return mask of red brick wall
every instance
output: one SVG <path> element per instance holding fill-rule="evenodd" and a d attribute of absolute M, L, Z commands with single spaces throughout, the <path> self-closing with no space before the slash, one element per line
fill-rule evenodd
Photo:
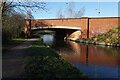
<path fill-rule="evenodd" d="M 35 26 L 35 24 L 38 24 L 38 26 L 44 26 L 46 25 L 51 26 L 49 25 L 58 26 L 70 26 L 81 27 L 85 26 L 86 27 L 87 18 L 83 18 L 81 19 L 62 19 L 64 20 L 59 19 L 55 19 L 43 20 L 33 20 L 32 22 L 32 26 Z M 40 24 L 39 25 L 39 23 L 40 23 Z M 42 24 L 43 22 L 43 25 Z"/>
<path fill-rule="evenodd" d="M 118 18 L 90 18 L 89 22 L 90 20 L 89 25 L 90 32 L 89 35 L 92 36 L 98 34 L 96 33 L 100 34 L 98 33 L 103 33 L 114 27 L 117 27 L 118 25 Z"/>
<path fill-rule="evenodd" d="M 82 32 L 82 36 L 83 38 L 87 38 L 87 33 L 88 19 L 89 19 L 89 33 L 90 31 L 89 35 L 90 37 L 94 35 L 108 31 L 109 29 L 113 27 L 118 26 L 118 18 L 116 17 L 117 18 L 113 17 L 107 17 L 109 18 L 105 17 L 107 18 L 76 18 L 64 19 L 48 19 L 34 20 L 31 21 L 32 25 L 32 27 L 47 26 L 53 26 L 51 25 L 56 26 L 66 26 L 77 27 L 81 27 Z"/>

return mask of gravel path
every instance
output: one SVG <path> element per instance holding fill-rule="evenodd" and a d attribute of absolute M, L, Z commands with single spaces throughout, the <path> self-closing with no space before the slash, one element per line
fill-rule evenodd
<path fill-rule="evenodd" d="M 17 46 L 10 49 L 9 51 L 2 54 L 2 77 L 5 78 L 21 78 L 21 75 L 20 77 L 22 70 L 23 72 L 23 61 L 22 61 L 24 56 L 25 56 L 27 48 L 29 48 L 30 47 L 32 42 L 38 39 L 27 39 L 25 42 Z"/>

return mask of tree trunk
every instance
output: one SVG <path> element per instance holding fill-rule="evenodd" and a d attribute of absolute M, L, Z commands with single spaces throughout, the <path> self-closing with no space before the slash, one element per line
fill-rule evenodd
<path fill-rule="evenodd" d="M 0 45 L 3 45 L 2 44 L 2 7 L 3 9 L 2 4 L 3 0 L 0 0 Z M 0 65 L 2 65 L 2 59 L 1 61 L 2 57 L 2 47 L 0 46 Z M 2 66 L 0 66 L 0 79 L 2 79 Z"/>

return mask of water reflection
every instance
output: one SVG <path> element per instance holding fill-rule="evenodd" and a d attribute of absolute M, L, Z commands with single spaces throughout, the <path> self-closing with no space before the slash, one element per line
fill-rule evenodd
<path fill-rule="evenodd" d="M 45 43 L 51 45 L 52 48 L 54 49 L 62 56 L 71 63 L 75 65 L 78 69 L 86 74 L 90 77 L 95 78 L 118 78 L 118 72 L 119 66 L 118 62 L 119 60 L 118 56 L 119 58 L 118 52 L 119 54 L 120 50 L 119 48 L 114 48 L 98 46 L 91 45 L 87 45 L 74 42 L 55 41 L 55 39 L 44 36 L 42 37 Z"/>
<path fill-rule="evenodd" d="M 118 78 L 118 67 L 119 69 L 118 64 L 118 51 L 119 49 L 112 48 L 102 47 L 91 45 L 87 45 L 79 44 L 80 48 L 79 50 L 78 48 L 78 52 L 80 50 L 81 55 L 79 56 L 69 55 L 65 55 L 65 57 L 63 53 L 63 57 L 64 57 L 69 61 L 73 63 L 76 67 L 88 75 L 93 78 Z M 72 45 L 77 44 L 79 43 L 75 43 Z M 71 46 L 74 47 L 76 46 Z M 71 41 L 70 43 L 72 43 Z M 71 58 L 72 56 L 72 60 Z"/>
<path fill-rule="evenodd" d="M 44 35 L 39 36 L 43 39 L 43 42 L 47 45 L 52 45 L 54 40 L 54 35 L 48 34 Z"/>

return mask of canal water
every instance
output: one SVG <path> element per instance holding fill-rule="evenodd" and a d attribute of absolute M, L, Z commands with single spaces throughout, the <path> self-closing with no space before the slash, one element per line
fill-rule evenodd
<path fill-rule="evenodd" d="M 82 72 L 89 76 L 91 78 L 117 78 L 119 77 L 119 73 L 120 67 L 119 68 L 120 55 L 119 57 L 120 52 L 120 48 L 114 48 L 102 46 L 90 45 L 78 43 L 71 41 L 56 40 L 53 35 L 45 34 L 47 35 L 41 35 L 41 38 L 43 38 L 43 42 L 47 45 L 51 46 L 56 52 L 64 58 L 71 63 Z"/>

